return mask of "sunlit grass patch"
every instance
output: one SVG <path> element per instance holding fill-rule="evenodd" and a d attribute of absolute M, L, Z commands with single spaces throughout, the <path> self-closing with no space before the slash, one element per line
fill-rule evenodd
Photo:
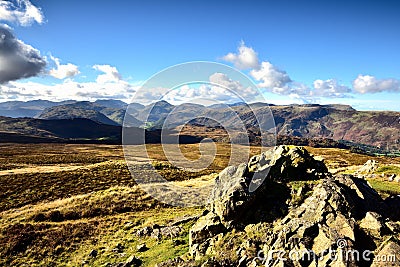
<path fill-rule="evenodd" d="M 370 184 L 372 188 L 373 188 L 385 198 L 391 195 L 400 195 L 400 184 L 396 182 L 393 182 L 385 181 L 381 179 L 368 179 L 368 181 Z"/>

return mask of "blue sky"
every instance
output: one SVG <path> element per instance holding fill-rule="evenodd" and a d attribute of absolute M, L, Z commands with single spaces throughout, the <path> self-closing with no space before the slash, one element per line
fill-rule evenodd
<path fill-rule="evenodd" d="M 337 103 L 350 104 L 359 109 L 385 109 L 400 110 L 398 103 L 400 90 L 400 15 L 400 4 L 395 1 L 185 1 L 92 1 L 60 0 L 56 1 L 34 0 L 8 1 L 0 0 L 0 22 L 9 26 L 7 30 L 14 35 L 14 39 L 32 47 L 44 59 L 46 66 L 39 65 L 39 71 L 8 76 L 0 80 L 0 101 L 15 99 L 26 100 L 38 98 L 56 100 L 71 98 L 82 99 L 110 98 L 129 99 L 141 83 L 159 71 L 172 65 L 190 61 L 215 61 L 237 67 L 261 87 L 268 101 L 276 104 L 293 103 Z M 35 7 L 40 14 L 33 12 Z"/>

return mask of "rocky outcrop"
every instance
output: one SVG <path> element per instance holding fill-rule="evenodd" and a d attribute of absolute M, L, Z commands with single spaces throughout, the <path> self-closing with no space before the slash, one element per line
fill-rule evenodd
<path fill-rule="evenodd" d="M 361 166 L 357 172 L 360 174 L 370 174 L 377 170 L 379 166 L 378 162 L 375 160 L 369 160 L 365 162 L 363 166 Z"/>
<path fill-rule="evenodd" d="M 285 200 L 290 197 L 290 193 L 287 188 L 276 182 L 282 182 L 307 179 L 308 180 L 321 178 L 328 173 L 327 169 L 323 162 L 316 159 L 303 148 L 296 147 L 292 148 L 285 146 L 279 146 L 258 156 L 252 157 L 248 164 L 242 164 L 238 166 L 232 166 L 228 167 L 219 174 L 215 181 L 215 185 L 211 195 L 211 201 L 208 210 L 216 216 L 226 228 L 239 227 L 244 224 L 251 222 L 262 221 L 274 218 L 285 209 Z"/>
<path fill-rule="evenodd" d="M 370 187 L 367 181 L 348 175 L 331 175 L 322 161 L 317 160 L 303 148 L 292 148 L 285 146 L 280 146 L 268 152 L 252 158 L 249 163 L 230 167 L 221 172 L 216 180 L 211 200 L 205 212 L 192 227 L 189 234 L 190 252 L 192 258 L 201 261 L 206 254 L 207 262 L 212 262 L 213 266 L 298 266 L 371 266 L 380 266 L 376 259 L 381 259 L 380 254 L 395 251 L 399 255 L 399 241 L 393 237 L 400 233 L 399 223 L 394 220 L 400 207 L 400 202 L 396 197 L 384 201 L 375 190 Z M 293 189 L 291 181 L 301 181 L 307 185 L 297 190 Z M 295 190 L 295 196 L 304 198 L 301 203 L 291 201 Z M 383 244 L 389 236 L 391 243 Z M 228 247 L 234 253 L 228 253 Z M 256 190 L 251 189 L 256 184 Z"/>

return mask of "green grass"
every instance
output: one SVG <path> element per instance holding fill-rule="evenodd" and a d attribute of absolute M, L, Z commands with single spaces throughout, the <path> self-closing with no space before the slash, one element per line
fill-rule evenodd
<path fill-rule="evenodd" d="M 197 215 L 201 213 L 202 208 L 179 208 L 167 207 L 149 197 L 137 187 L 117 187 L 108 190 L 32 206 L 25 206 L 18 210 L 10 210 L 4 213 L 0 221 L 0 266 L 18 266 L 25 262 L 30 266 L 80 266 L 82 262 L 87 261 L 90 266 L 103 266 L 107 263 L 114 263 L 123 262 L 132 255 L 140 258 L 145 266 L 152 266 L 156 263 L 186 254 L 188 250 L 188 232 L 194 221 L 185 222 L 179 226 L 183 229 L 178 236 L 173 238 L 167 237 L 157 240 L 152 237 L 146 236 L 140 237 L 135 234 L 138 229 L 156 224 L 163 226 L 185 216 Z M 144 242 L 150 250 L 143 252 L 138 252 L 136 246 Z M 111 250 L 119 243 L 125 247 L 122 253 L 117 253 Z M 94 249 L 100 252 L 96 258 L 92 258 L 87 255 Z M 179 244 L 173 245 L 178 240 Z"/>
<path fill-rule="evenodd" d="M 400 167 L 398 166 L 389 165 L 385 165 L 378 168 L 375 173 L 380 174 L 393 174 L 400 175 Z"/>
<path fill-rule="evenodd" d="M 399 184 L 395 182 L 384 181 L 379 179 L 368 179 L 368 181 L 370 184 L 372 188 L 373 188 L 385 198 L 391 195 L 396 195 L 400 194 L 400 184 Z"/>

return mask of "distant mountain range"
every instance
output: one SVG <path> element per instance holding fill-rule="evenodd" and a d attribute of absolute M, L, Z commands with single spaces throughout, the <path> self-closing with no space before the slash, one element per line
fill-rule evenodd
<path fill-rule="evenodd" d="M 259 125 L 262 131 L 275 131 L 280 136 L 285 136 L 310 139 L 321 138 L 365 144 L 391 150 L 398 150 L 400 146 L 400 112 L 378 111 L 358 111 L 347 105 L 319 105 L 315 104 L 303 105 L 269 105 L 265 103 L 255 103 L 251 104 L 239 103 L 228 105 L 220 104 L 209 106 L 194 104 L 184 104 L 175 106 L 165 101 L 160 101 L 146 106 L 139 104 L 131 104 L 127 110 L 127 103 L 117 100 L 98 100 L 94 102 L 82 101 L 72 101 L 54 102 L 43 100 L 25 102 L 15 101 L 0 103 L 0 129 L 4 138 L 5 134 L 19 134 L 39 138 L 80 138 L 97 139 L 101 138 L 117 140 L 120 136 L 121 126 L 125 118 L 125 126 L 146 128 L 151 132 L 164 127 L 174 131 L 183 125 L 203 126 L 211 130 L 225 126 L 239 130 L 241 124 L 253 132 Z M 192 131 L 193 136 L 197 134 Z"/>

